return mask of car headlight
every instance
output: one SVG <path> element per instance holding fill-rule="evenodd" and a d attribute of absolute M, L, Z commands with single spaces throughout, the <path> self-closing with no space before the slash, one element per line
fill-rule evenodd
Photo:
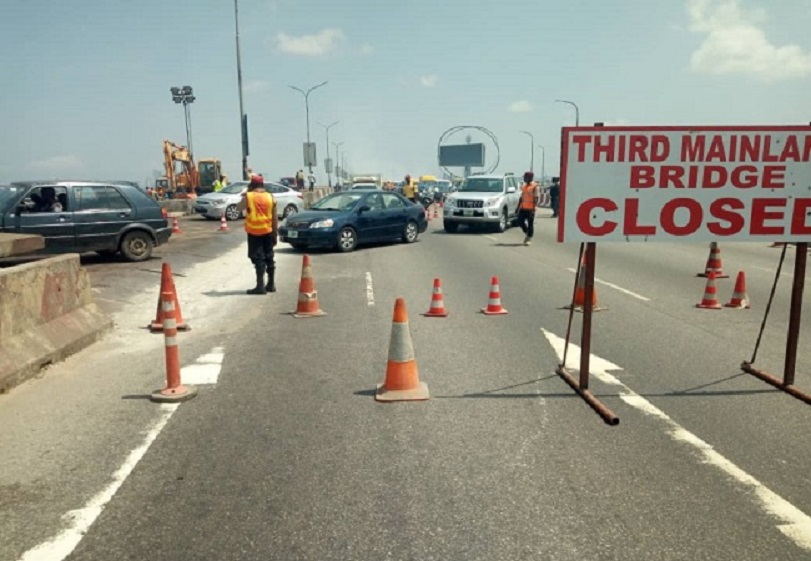
<path fill-rule="evenodd" d="M 498 205 L 499 201 L 499 197 L 494 197 L 486 200 L 484 206 L 489 207 Z"/>
<path fill-rule="evenodd" d="M 456 206 L 456 199 L 453 197 L 447 197 L 445 201 L 445 203 L 447 206 L 454 207 Z"/>
<path fill-rule="evenodd" d="M 329 218 L 312 223 L 310 226 L 311 229 L 318 228 L 328 228 L 333 227 L 334 223 L 333 219 Z"/>
<path fill-rule="evenodd" d="M 226 199 L 221 198 L 219 199 L 214 199 L 213 198 L 212 203 L 217 205 L 224 204 L 226 201 Z"/>

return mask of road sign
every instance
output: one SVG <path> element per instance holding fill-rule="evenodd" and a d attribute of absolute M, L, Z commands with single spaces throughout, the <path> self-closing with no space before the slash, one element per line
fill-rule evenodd
<path fill-rule="evenodd" d="M 327 158 L 324 162 L 325 171 L 329 174 L 332 173 L 333 169 L 333 161 L 331 158 Z"/>
<path fill-rule="evenodd" d="M 317 145 L 313 142 L 307 143 L 303 143 L 304 167 L 317 167 L 316 146 Z"/>
<path fill-rule="evenodd" d="M 731 127 L 584 127 L 563 129 L 563 163 L 561 177 L 561 219 L 558 225 L 558 240 L 565 242 L 626 241 L 765 241 L 808 242 L 811 235 L 811 126 L 735 126 Z"/>

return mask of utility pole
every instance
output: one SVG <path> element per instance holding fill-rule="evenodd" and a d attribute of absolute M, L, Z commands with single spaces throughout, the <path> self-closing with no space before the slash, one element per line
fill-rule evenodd
<path fill-rule="evenodd" d="M 542 152 L 542 164 L 541 179 L 541 183 L 543 183 L 545 175 L 545 150 L 544 146 L 540 145 L 538 145 Z"/>
<path fill-rule="evenodd" d="M 236 42 L 237 72 L 239 101 L 240 122 L 242 153 L 242 175 L 244 180 L 248 180 L 248 170 L 247 157 L 249 153 L 247 123 L 247 118 L 244 111 L 243 100 L 242 72 L 241 65 L 239 31 L 238 0 L 234 0 L 236 34 L 235 32 Z"/>
<path fill-rule="evenodd" d="M 576 103 L 572 102 L 573 101 L 563 100 L 557 99 L 556 102 L 569 104 L 575 108 L 576 118 L 576 126 L 579 126 L 579 109 Z"/>
<path fill-rule="evenodd" d="M 525 131 L 519 131 L 529 136 L 531 140 L 530 142 L 531 150 L 531 160 L 530 171 L 534 172 L 534 137 L 531 132 Z"/>
<path fill-rule="evenodd" d="M 289 85 L 290 88 L 299 92 L 303 95 L 305 100 L 306 122 L 307 146 L 311 145 L 310 136 L 309 107 L 308 100 L 310 93 L 316 89 L 327 84 L 329 82 L 325 81 L 310 88 L 305 93 L 305 91 L 295 86 Z M 308 157 L 308 166 L 310 174 L 312 174 L 312 160 Z"/>
<path fill-rule="evenodd" d="M 193 103 L 196 99 L 193 93 L 192 87 L 187 85 L 182 87 L 171 87 L 170 90 L 174 102 L 178 104 L 182 104 L 184 108 L 184 112 L 187 142 L 187 148 L 190 154 L 194 155 L 192 144 L 192 136 L 189 104 Z"/>
<path fill-rule="evenodd" d="M 339 120 L 329 125 L 324 125 L 319 122 L 318 124 L 325 129 L 326 135 L 327 160 L 331 159 L 330 158 L 329 148 L 330 144 L 329 137 L 329 129 L 338 124 Z M 331 177 L 331 170 L 327 167 L 328 182 L 328 186 L 332 188 Z"/>

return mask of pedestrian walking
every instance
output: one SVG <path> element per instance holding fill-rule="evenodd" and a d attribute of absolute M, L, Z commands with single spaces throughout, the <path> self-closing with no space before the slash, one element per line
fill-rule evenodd
<path fill-rule="evenodd" d="M 560 177 L 553 177 L 549 192 L 550 192 L 550 201 L 552 212 L 552 217 L 558 217 L 559 211 L 559 189 Z"/>
<path fill-rule="evenodd" d="M 416 204 L 417 202 L 417 189 L 415 184 L 409 174 L 407 174 L 404 179 L 403 191 L 403 195 L 412 202 Z"/>
<path fill-rule="evenodd" d="M 247 294 L 258 295 L 276 292 L 275 281 L 275 268 L 274 249 L 278 241 L 278 219 L 275 201 L 271 194 L 265 190 L 263 176 L 255 175 L 251 177 L 248 191 L 244 194 L 239 206 L 240 211 L 246 211 L 244 226 L 247 234 L 248 248 L 248 256 L 254 266 L 256 274 L 256 284 L 255 288 L 247 290 Z M 267 281 L 265 284 L 265 273 L 267 273 Z"/>
<path fill-rule="evenodd" d="M 525 173 L 523 177 L 524 181 L 522 188 L 518 206 L 516 210 L 520 228 L 526 234 L 523 243 L 525 246 L 529 246 L 534 235 L 534 226 L 535 210 L 539 202 L 539 189 L 538 185 L 534 180 L 534 173 L 530 171 Z"/>

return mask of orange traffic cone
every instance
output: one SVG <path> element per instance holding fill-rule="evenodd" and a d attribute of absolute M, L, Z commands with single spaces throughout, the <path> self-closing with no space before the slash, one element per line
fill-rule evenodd
<path fill-rule="evenodd" d="M 423 209 L 425 210 L 424 211 L 427 221 L 431 221 L 431 214 L 427 207 Z"/>
<path fill-rule="evenodd" d="M 585 255 L 584 255 L 581 261 L 580 273 L 576 280 L 576 288 L 573 303 L 569 306 L 564 307 L 567 309 L 574 308 L 578 311 L 583 311 L 585 307 L 585 290 L 587 270 Z M 597 290 L 595 285 L 592 289 L 592 311 L 601 311 L 605 309 L 598 305 Z"/>
<path fill-rule="evenodd" d="M 155 319 L 151 323 L 149 328 L 153 333 L 162 332 L 164 329 L 164 321 L 165 317 L 162 304 L 162 294 L 169 291 L 173 296 L 176 325 L 178 330 L 185 331 L 192 329 L 183 319 L 181 308 L 177 296 L 177 292 L 174 284 L 170 263 L 163 263 L 161 274 L 161 283 Z"/>
<path fill-rule="evenodd" d="M 175 234 L 180 234 L 183 232 L 180 228 L 179 223 L 177 217 L 174 217 L 173 222 L 172 233 Z"/>
<path fill-rule="evenodd" d="M 375 397 L 377 401 L 389 402 L 394 401 L 427 400 L 430 395 L 426 384 L 419 381 L 418 370 L 411 338 L 405 302 L 403 298 L 397 298 L 395 303 L 385 379 L 384 383 L 377 386 Z"/>
<path fill-rule="evenodd" d="M 218 232 L 228 233 L 229 229 L 226 218 L 224 212 L 221 216 L 220 226 L 218 230 Z"/>
<path fill-rule="evenodd" d="M 448 317 L 448 312 L 444 307 L 444 302 L 440 279 L 436 278 L 434 281 L 432 297 L 429 311 L 422 315 L 426 317 Z"/>
<path fill-rule="evenodd" d="M 296 311 L 292 312 L 293 317 L 298 318 L 323 316 L 327 314 L 319 308 L 317 293 L 311 267 L 310 256 L 306 254 L 303 257 L 301 278 L 300 279 L 298 301 Z"/>
<path fill-rule="evenodd" d="M 710 251 L 704 272 L 696 275 L 700 277 L 707 277 L 709 272 L 715 273 L 715 277 L 716 279 L 729 277 L 723 273 L 723 269 L 720 248 L 717 242 L 710 242 Z"/>
<path fill-rule="evenodd" d="M 707 275 L 707 281 L 703 298 L 699 304 L 695 304 L 697 308 L 710 309 L 721 309 L 722 307 L 717 299 L 717 292 L 715 282 L 715 273 L 711 271 Z"/>
<path fill-rule="evenodd" d="M 746 291 L 745 273 L 743 271 L 739 271 L 737 276 L 733 294 L 729 303 L 724 306 L 728 307 L 742 309 L 748 309 L 751 307 L 749 298 Z"/>
<path fill-rule="evenodd" d="M 489 294 L 488 304 L 486 308 L 481 309 L 481 312 L 487 315 L 495 315 L 506 314 L 510 313 L 506 309 L 502 307 L 500 299 L 500 291 L 498 278 L 494 275 L 491 280 L 491 288 Z"/>
<path fill-rule="evenodd" d="M 433 204 L 434 208 L 433 218 L 438 219 L 439 217 L 438 208 L 439 208 L 437 204 Z"/>

